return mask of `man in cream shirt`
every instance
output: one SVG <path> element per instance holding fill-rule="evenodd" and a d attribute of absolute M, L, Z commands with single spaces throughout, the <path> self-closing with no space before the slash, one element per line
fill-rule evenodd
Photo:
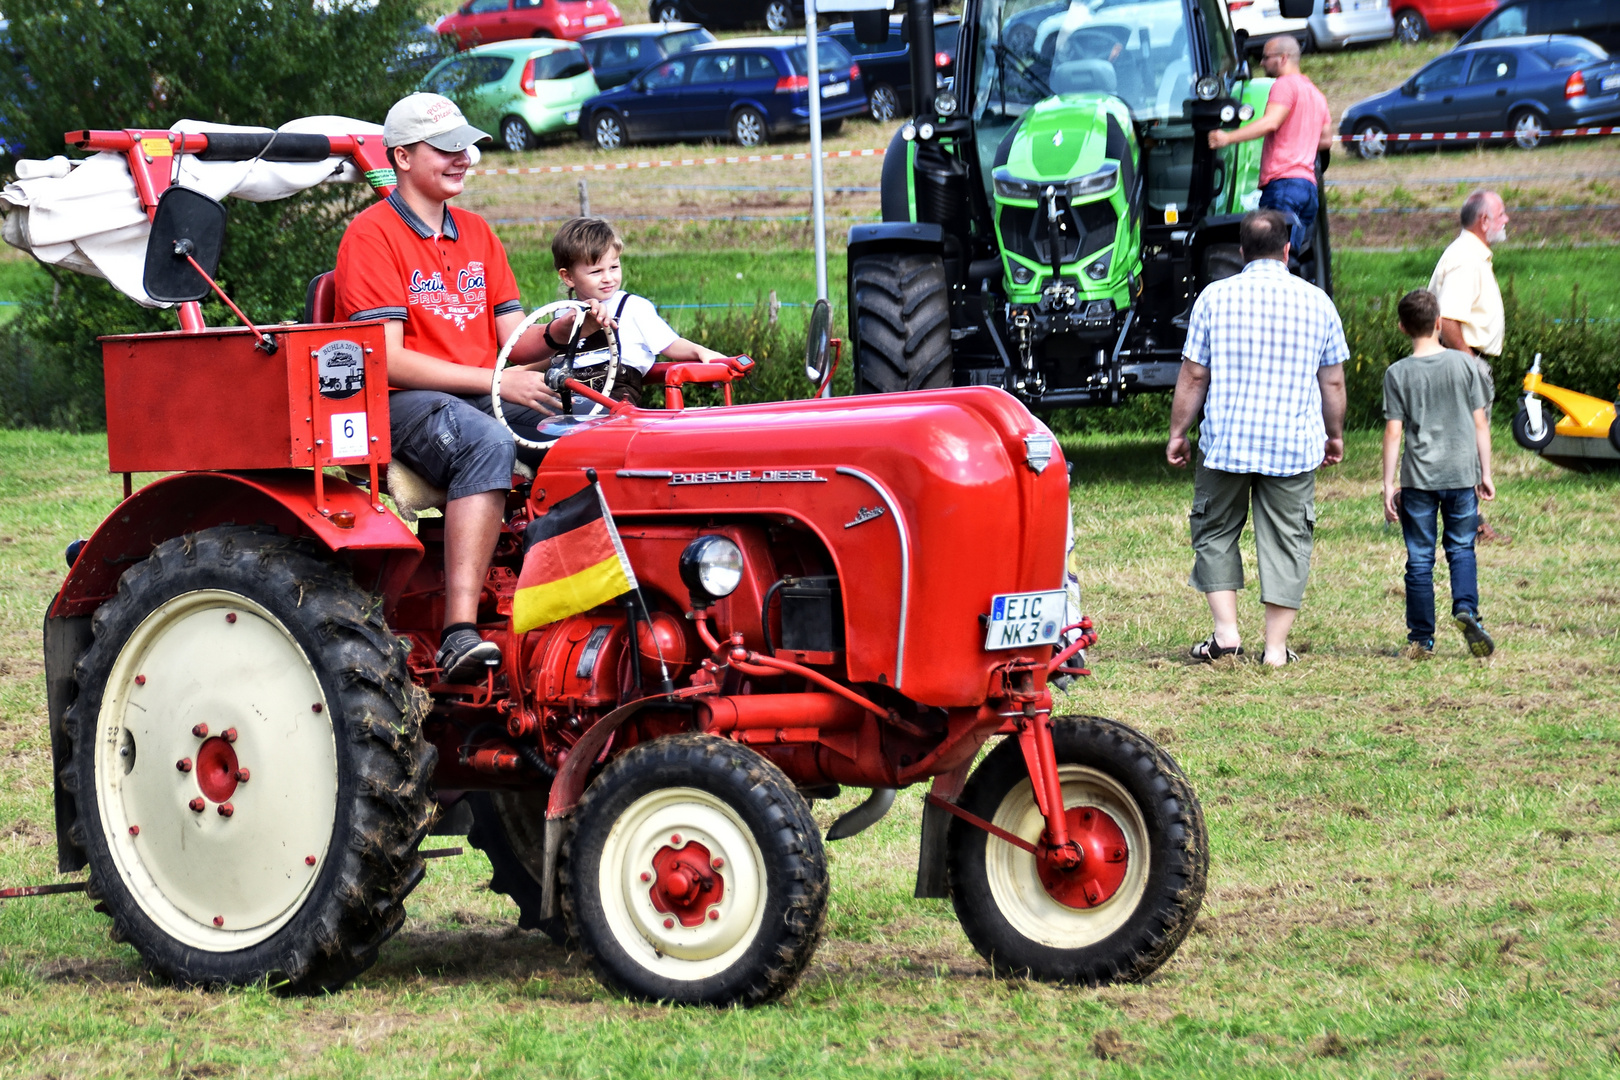
<path fill-rule="evenodd" d="M 1434 271 L 1427 288 L 1439 299 L 1441 345 L 1473 356 L 1485 383 L 1487 416 L 1495 397 L 1494 377 L 1487 357 L 1499 357 L 1503 346 L 1505 321 L 1503 305 L 1492 262 L 1492 246 L 1504 242 L 1509 219 L 1502 199 L 1494 191 L 1478 190 L 1467 196 L 1460 210 L 1461 233 L 1445 250 Z M 1501 539 L 1481 515 L 1477 529 L 1482 541 Z"/>

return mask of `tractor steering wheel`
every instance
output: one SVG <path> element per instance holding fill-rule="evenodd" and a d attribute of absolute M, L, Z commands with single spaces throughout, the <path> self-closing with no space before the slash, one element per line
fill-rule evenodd
<path fill-rule="evenodd" d="M 530 440 L 516 433 L 505 418 L 500 389 L 501 374 L 513 348 L 522 335 L 540 318 L 570 308 L 579 313 L 572 322 L 568 339 L 563 349 L 553 360 L 553 366 L 560 360 L 571 373 L 580 338 L 579 332 L 590 309 L 584 303 L 572 300 L 560 300 L 540 307 L 529 313 L 510 335 L 499 352 L 492 376 L 492 413 L 519 445 L 536 450 L 546 450 L 560 438 L 570 433 L 583 419 L 603 413 L 606 409 L 599 403 L 594 403 L 588 412 L 581 414 L 564 413 L 552 418 L 540 428 L 541 441 Z M 615 331 L 609 327 L 603 327 L 608 343 L 608 357 L 603 375 L 590 377 L 589 384 L 592 389 L 605 396 L 610 394 L 616 381 L 620 362 L 620 349 Z M 600 377 L 601 385 L 595 385 Z"/>

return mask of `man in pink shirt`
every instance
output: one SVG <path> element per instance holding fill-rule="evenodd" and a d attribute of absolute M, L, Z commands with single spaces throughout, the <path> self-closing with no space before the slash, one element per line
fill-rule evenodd
<path fill-rule="evenodd" d="M 1263 137 L 1260 174 L 1261 194 L 1259 207 L 1277 209 L 1290 218 L 1292 251 L 1299 253 L 1319 210 L 1319 194 L 1316 184 L 1315 163 L 1318 151 L 1331 145 L 1331 115 L 1324 96 L 1301 71 L 1299 42 L 1289 34 L 1270 39 L 1264 47 L 1262 63 L 1267 75 L 1274 79 L 1264 113 L 1258 120 L 1231 131 L 1212 130 L 1208 141 L 1212 149 Z"/>

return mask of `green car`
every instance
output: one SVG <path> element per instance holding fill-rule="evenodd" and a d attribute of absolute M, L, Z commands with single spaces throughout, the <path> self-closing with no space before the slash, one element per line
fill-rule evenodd
<path fill-rule="evenodd" d="M 515 152 L 533 148 L 539 136 L 559 131 L 572 131 L 578 122 L 582 103 L 599 91 L 583 51 L 576 43 L 545 39 L 522 39 L 482 45 L 438 63 L 424 79 L 420 89 L 445 95 L 455 101 L 473 125 L 496 132 L 500 146 Z"/>

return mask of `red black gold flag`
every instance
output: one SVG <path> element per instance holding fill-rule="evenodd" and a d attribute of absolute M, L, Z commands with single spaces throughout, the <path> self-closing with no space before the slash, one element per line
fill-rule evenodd
<path fill-rule="evenodd" d="M 581 491 L 565 499 L 528 525 L 525 537 L 525 555 L 513 603 L 512 622 L 514 632 L 521 633 L 588 610 L 636 588 L 637 582 L 599 486 L 594 482 Z"/>

